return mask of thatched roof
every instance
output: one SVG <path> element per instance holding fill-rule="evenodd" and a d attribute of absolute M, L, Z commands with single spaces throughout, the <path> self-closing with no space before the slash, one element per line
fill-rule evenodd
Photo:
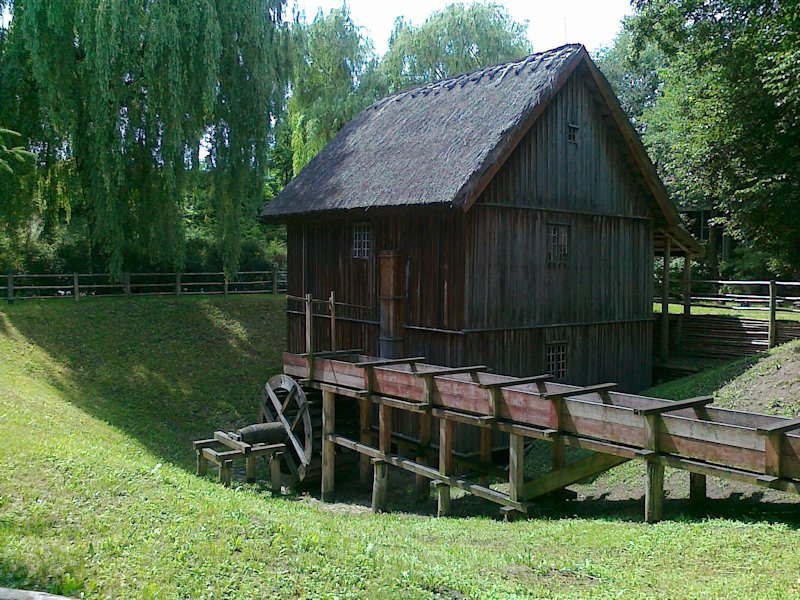
<path fill-rule="evenodd" d="M 364 210 L 378 207 L 459 206 L 467 210 L 543 109 L 579 64 L 586 64 L 622 133 L 664 218 L 656 219 L 669 227 L 679 227 L 680 219 L 640 141 L 606 81 L 581 44 L 571 44 L 524 58 L 429 84 L 383 98 L 354 118 L 334 138 L 261 212 L 262 219 L 275 220 L 327 211 Z"/>

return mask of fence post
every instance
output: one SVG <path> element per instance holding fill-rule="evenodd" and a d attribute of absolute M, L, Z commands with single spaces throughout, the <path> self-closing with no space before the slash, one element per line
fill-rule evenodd
<path fill-rule="evenodd" d="M 7 279 L 7 297 L 9 303 L 13 302 L 14 298 L 14 274 L 8 274 Z"/>
<path fill-rule="evenodd" d="M 227 275 L 225 272 L 224 277 L 224 296 L 227 298 L 229 290 L 229 280 Z"/>
<path fill-rule="evenodd" d="M 175 294 L 180 296 L 181 292 L 181 274 L 180 272 L 176 272 L 175 277 Z"/>
<path fill-rule="evenodd" d="M 131 295 L 131 291 L 130 272 L 124 272 L 122 277 L 123 289 L 125 295 Z"/>
<path fill-rule="evenodd" d="M 73 293 L 75 297 L 75 301 L 78 302 L 80 298 L 79 275 L 78 273 L 73 273 Z"/>
<path fill-rule="evenodd" d="M 770 280 L 769 285 L 769 323 L 768 346 L 770 349 L 776 345 L 777 337 L 777 321 L 776 317 L 777 299 L 777 284 L 775 280 Z"/>
<path fill-rule="evenodd" d="M 277 265 L 273 265 L 272 278 L 272 285 L 273 283 L 272 290 L 273 294 L 277 295 L 278 293 L 278 270 Z"/>
<path fill-rule="evenodd" d="M 305 315 L 306 327 L 305 336 L 307 359 L 309 371 L 309 379 L 314 380 L 314 352 L 313 309 L 313 294 L 305 294 Z"/>
<path fill-rule="evenodd" d="M 683 314 L 687 316 L 691 315 L 691 292 L 692 262 L 691 258 L 687 253 L 685 260 L 683 274 Z"/>
<path fill-rule="evenodd" d="M 660 359 L 663 363 L 668 359 L 669 353 L 669 290 L 670 270 L 671 248 L 671 238 L 665 236 L 664 245 L 663 269 L 661 319 Z"/>
<path fill-rule="evenodd" d="M 330 322 L 331 350 L 335 351 L 337 350 L 336 343 L 336 316 L 335 295 L 335 291 L 331 290 L 330 295 L 329 301 L 330 307 Z"/>

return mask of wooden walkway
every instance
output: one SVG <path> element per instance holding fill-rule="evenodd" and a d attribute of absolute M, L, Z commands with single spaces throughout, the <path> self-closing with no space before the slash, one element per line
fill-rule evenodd
<path fill-rule="evenodd" d="M 614 392 L 615 384 L 576 387 L 552 382 L 547 374 L 523 379 L 489 373 L 484 367 L 445 368 L 425 363 L 421 357 L 388 360 L 364 355 L 354 350 L 312 354 L 284 354 L 284 371 L 307 387 L 323 391 L 322 498 L 329 501 L 335 490 L 334 468 L 337 445 L 361 454 L 361 479 L 373 478 L 373 510 L 381 510 L 385 507 L 389 465 L 415 473 L 421 487 L 433 482 L 438 494 L 439 515 L 448 514 L 452 486 L 499 504 L 506 515 L 527 512 L 531 501 L 630 460 L 642 460 L 646 466 L 645 520 L 655 522 L 662 518 L 664 466 L 669 466 L 690 472 L 690 496 L 696 500 L 705 497 L 705 478 L 709 475 L 800 494 L 800 435 L 791 432 L 800 430 L 800 421 L 715 408 L 707 396 L 676 402 Z M 469 466 L 470 474 L 457 472 L 452 447 L 456 422 L 476 427 L 480 432 L 480 462 Z M 552 445 L 553 471 L 535 480 L 526 481 L 522 472 L 525 439 L 544 440 Z M 498 470 L 493 463 L 492 436 L 499 431 L 509 435 L 508 494 L 489 487 L 485 476 Z M 337 435 L 335 419 L 336 401 L 358 401 L 361 415 L 360 440 Z M 398 438 L 392 430 L 392 411 L 403 411 L 419 418 L 418 439 Z M 564 459 L 564 446 L 580 447 L 596 453 L 568 465 Z M 374 427 L 372 409 L 378 405 L 378 427 Z M 433 446 L 433 427 L 438 429 L 438 447 Z"/>

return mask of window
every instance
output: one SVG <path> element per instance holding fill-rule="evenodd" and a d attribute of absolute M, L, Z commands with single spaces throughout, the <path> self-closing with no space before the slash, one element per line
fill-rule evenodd
<path fill-rule="evenodd" d="M 371 236 L 370 225 L 367 223 L 356 223 L 353 227 L 353 258 L 358 259 L 366 259 L 370 258 L 371 240 Z"/>
<path fill-rule="evenodd" d="M 553 342 L 546 345 L 547 372 L 557 380 L 561 380 L 566 377 L 567 361 L 567 342 Z"/>
<path fill-rule="evenodd" d="M 569 245 L 569 233 L 570 229 L 569 225 L 563 224 L 548 224 L 548 248 L 547 261 L 549 265 L 567 265 Z"/>
<path fill-rule="evenodd" d="M 577 144 L 578 142 L 578 138 L 579 126 L 574 124 L 569 124 L 568 126 L 567 137 L 569 142 Z"/>

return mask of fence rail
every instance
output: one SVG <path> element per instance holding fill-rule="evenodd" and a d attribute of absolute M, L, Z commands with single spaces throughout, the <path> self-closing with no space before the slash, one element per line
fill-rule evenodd
<path fill-rule="evenodd" d="M 70 298 L 78 302 L 82 298 L 94 296 L 113 297 L 140 295 L 216 295 L 269 293 L 274 294 L 287 293 L 286 270 L 273 269 L 262 271 L 241 271 L 232 279 L 228 279 L 223 272 L 149 273 L 125 273 L 118 279 L 107 273 L 33 274 L 9 274 L 0 279 L 0 297 L 10 301 L 27 299 Z"/>

